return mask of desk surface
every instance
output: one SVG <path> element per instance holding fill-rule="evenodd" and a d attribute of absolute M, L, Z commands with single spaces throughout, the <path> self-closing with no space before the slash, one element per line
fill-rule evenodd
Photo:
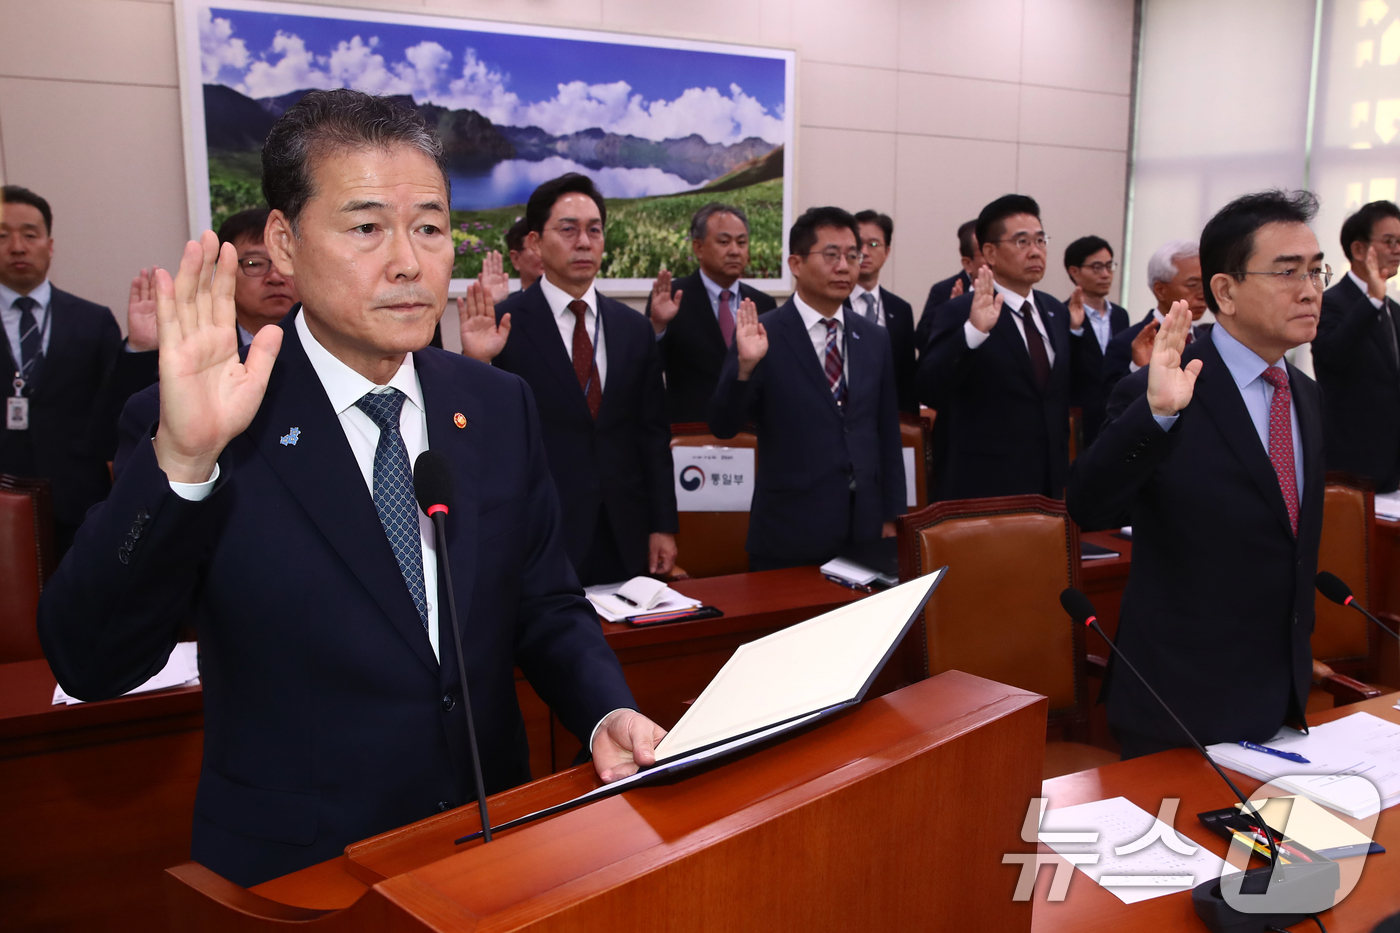
<path fill-rule="evenodd" d="M 1156 814 L 1164 797 L 1180 797 L 1176 829 L 1184 836 L 1224 858 L 1227 842 L 1204 828 L 1195 817 L 1197 813 L 1231 805 L 1230 791 L 1195 750 L 1178 749 L 1044 781 L 1043 792 L 1052 807 L 1063 807 L 1121 795 L 1148 812 Z M 1056 904 L 1047 900 L 1052 871 L 1042 869 L 1036 885 L 1033 930 L 1038 933 L 1144 930 L 1201 932 L 1204 928 L 1192 909 L 1189 892 L 1181 892 L 1127 906 L 1076 869 L 1065 900 Z M 1400 910 L 1400 807 L 1381 811 L 1373 838 L 1387 848 L 1386 854 L 1367 857 L 1359 884 L 1341 904 L 1320 916 L 1329 933 L 1368 933 L 1380 920 Z M 1400 723 L 1400 710 L 1393 708 L 1400 694 L 1390 695 L 1315 715 L 1315 722 L 1327 722 L 1361 710 Z M 1245 793 L 1253 793 L 1262 783 L 1231 771 L 1231 777 Z M 1309 921 L 1293 930 L 1316 930 Z"/>

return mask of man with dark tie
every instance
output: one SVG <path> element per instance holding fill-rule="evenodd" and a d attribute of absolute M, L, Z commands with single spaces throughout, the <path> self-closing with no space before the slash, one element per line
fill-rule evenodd
<path fill-rule="evenodd" d="M 912 309 L 909 303 L 879 284 L 880 273 L 889 257 L 892 246 L 893 221 L 889 216 L 872 210 L 865 210 L 854 215 L 861 234 L 862 258 L 858 277 L 846 306 L 884 329 L 891 343 L 900 411 L 917 416 L 919 408 L 915 386 L 916 354 Z"/>
<path fill-rule="evenodd" d="M 1158 305 L 1148 316 L 1115 335 L 1110 341 L 1104 356 L 1101 390 L 1105 398 L 1109 397 L 1115 385 L 1124 377 L 1146 366 L 1151 357 L 1156 333 L 1168 310 L 1178 301 L 1185 301 L 1193 321 L 1185 339 L 1189 345 L 1209 332 L 1211 325 L 1199 323 L 1207 308 L 1197 240 L 1176 239 L 1162 244 L 1148 262 L 1148 282 Z"/>
<path fill-rule="evenodd" d="M 90 700 L 119 696 L 161 669 L 183 627 L 198 626 L 204 717 L 203 759 L 193 821 L 192 858 L 245 888 L 337 856 L 349 843 L 456 807 L 475 797 L 457 657 L 463 657 L 485 788 L 494 793 L 529 779 L 529 753 L 516 693 L 517 666 L 586 748 L 604 781 L 635 772 L 663 732 L 641 715 L 563 551 L 557 501 L 529 388 L 517 377 L 426 345 L 446 303 L 453 262 L 446 163 L 441 144 L 416 112 L 356 91 L 311 91 L 274 123 L 263 150 L 263 187 L 273 208 L 266 232 L 270 257 L 284 275 L 295 275 L 303 302 L 279 324 L 260 328 L 242 359 L 235 334 L 236 252 L 209 233 L 186 246 L 177 277 L 157 272 L 161 380 L 127 404 L 113 492 L 88 518 L 40 602 L 39 633 L 50 665 L 66 692 Z M 432 523 L 414 503 L 413 464 L 429 448 L 447 459 L 455 493 L 445 520 L 461 651 L 458 655 Z M 467 303 L 489 311 L 490 295 L 473 284 Z"/>
<path fill-rule="evenodd" d="M 1072 398 L 1072 405 L 1081 408 L 1083 439 L 1084 446 L 1092 443 L 1103 420 L 1107 396 L 1102 387 L 1104 356 L 1112 336 L 1129 327 L 1127 310 L 1111 302 L 1107 297 L 1112 287 L 1116 264 L 1111 245 L 1101 237 L 1091 235 L 1075 240 L 1065 249 L 1064 260 L 1067 273 L 1076 287 L 1076 292 L 1066 304 L 1082 303 L 1089 328 L 1082 343 L 1084 376 Z"/>
<path fill-rule="evenodd" d="M 710 407 L 709 426 L 716 437 L 730 438 L 751 423 L 757 432 L 757 474 L 746 546 L 752 571 L 820 564 L 853 549 L 864 550 L 895 533 L 894 519 L 905 510 L 905 485 L 891 345 L 881 327 L 845 309 L 861 260 L 858 225 L 850 213 L 836 207 L 817 207 L 802 214 L 790 230 L 788 263 L 796 289 L 787 303 L 763 315 L 747 299 L 740 306 L 735 335 Z"/>
<path fill-rule="evenodd" d="M 584 586 L 619 582 L 644 573 L 667 574 L 674 568 L 678 519 L 660 359 L 653 330 L 642 314 L 597 292 L 594 282 L 601 264 L 606 216 L 605 200 L 587 176 L 572 172 L 540 185 L 527 202 L 527 248 L 540 254 L 544 275 L 528 290 L 513 294 L 490 314 L 468 312 L 460 318 L 463 353 L 524 378 L 539 407 L 545 449 L 560 499 L 564 545 Z"/>
<path fill-rule="evenodd" d="M 264 240 L 264 229 L 271 210 L 264 208 L 253 208 L 233 214 L 221 224 L 218 233 L 220 244 L 231 242 L 237 252 L 239 276 L 235 281 L 234 297 L 240 346 L 246 346 L 263 326 L 279 322 L 298 301 L 293 279 L 280 273 L 270 259 Z"/>
<path fill-rule="evenodd" d="M 107 465 L 116 450 L 116 420 L 128 396 L 155 381 L 157 364 L 155 318 L 138 299 L 131 304 L 130 337 L 125 342 L 112 311 L 52 286 L 48 276 L 54 250 L 52 209 L 44 198 L 24 187 L 5 185 L 0 213 L 0 319 L 4 326 L 6 356 L 1 359 L 6 418 L 0 434 L 0 473 L 49 480 L 57 555 L 66 553 L 88 509 L 106 496 L 111 485 Z"/>
<path fill-rule="evenodd" d="M 1400 328 L 1400 305 L 1386 293 L 1386 282 L 1400 270 L 1400 209 L 1392 201 L 1376 201 L 1365 205 L 1343 223 L 1340 238 L 1351 269 L 1323 296 L 1322 315 L 1312 349 L 1314 367 L 1323 392 L 1324 430 L 1328 469 L 1347 471 L 1371 479 L 1379 493 L 1394 492 L 1400 484 L 1400 352 L 1397 348 L 1397 332 Z"/>
<path fill-rule="evenodd" d="M 673 281 L 667 269 L 658 274 L 646 310 L 656 333 L 665 374 L 667 410 L 671 423 L 703 422 L 728 348 L 732 345 L 735 319 L 740 301 L 752 301 L 761 314 L 777 307 L 772 297 L 739 281 L 750 260 L 748 219 L 744 212 L 736 206 L 713 202 L 701 207 L 693 216 L 690 229 L 691 248 L 700 266 L 695 273 Z"/>
<path fill-rule="evenodd" d="M 1174 302 L 1156 336 L 1149 366 L 1120 381 L 1109 401 L 1107 421 L 1096 442 L 1073 464 L 1067 502 L 1071 516 L 1086 530 L 1133 525 L 1133 557 L 1116 639 L 1127 657 L 1201 742 L 1268 741 L 1284 723 L 1301 724 L 1310 688 L 1315 577 L 1322 520 L 1324 477 L 1321 399 L 1317 384 L 1284 360 L 1285 352 L 1313 338 L 1329 273 L 1309 223 L 1317 208 L 1311 193 L 1270 191 L 1236 198 L 1207 223 L 1200 238 L 1200 259 L 1208 303 L 1218 322 L 1208 335 L 1186 345 L 1192 315 L 1185 301 Z M 1139 681 L 1113 658 L 1105 685 L 1108 721 L 1126 759 L 1190 743 Z"/>
<path fill-rule="evenodd" d="M 933 322 L 932 310 L 953 298 L 959 297 L 972 289 L 979 271 L 985 264 L 976 236 L 977 220 L 973 219 L 961 224 L 957 231 L 959 255 L 962 268 L 958 273 L 931 286 L 924 308 L 916 328 L 915 341 L 920 354 L 927 345 Z"/>
<path fill-rule="evenodd" d="M 1084 307 L 1068 308 L 1047 294 L 1033 289 L 1047 268 L 1047 240 L 1035 200 L 1015 193 L 988 203 L 979 216 L 976 232 L 987 265 L 978 274 L 974 290 L 935 308 L 930 341 L 918 368 L 920 400 L 938 412 L 934 425 L 935 491 L 938 500 L 1029 494 L 1061 498 L 1068 466 L 1069 399 L 1073 381 L 1081 378 Z"/>

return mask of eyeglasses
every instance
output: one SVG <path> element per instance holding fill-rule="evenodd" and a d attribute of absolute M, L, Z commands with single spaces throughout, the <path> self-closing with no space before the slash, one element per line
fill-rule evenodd
<path fill-rule="evenodd" d="M 875 238 L 874 238 L 861 242 L 861 246 L 871 250 L 877 249 L 885 247 L 885 243 L 882 240 Z"/>
<path fill-rule="evenodd" d="M 578 240 L 585 230 L 577 224 L 571 223 L 561 223 L 553 228 L 559 237 L 565 241 L 571 243 Z M 588 226 L 586 230 L 587 237 L 592 238 L 602 239 L 604 235 L 604 229 L 602 223 L 595 223 Z"/>
<path fill-rule="evenodd" d="M 1292 268 L 1281 271 L 1242 271 L 1238 275 L 1260 275 L 1276 277 L 1286 283 L 1295 284 L 1304 280 L 1308 281 L 1320 290 L 1327 288 L 1330 284 L 1333 275 L 1330 265 L 1324 265 L 1322 269 L 1315 269 L 1306 271 L 1296 268 Z"/>
<path fill-rule="evenodd" d="M 827 265 L 835 266 L 844 258 L 852 265 L 858 265 L 861 261 L 863 254 L 859 248 L 845 250 L 832 246 L 819 252 L 811 251 L 804 255 L 809 256 L 818 255 Z"/>
<path fill-rule="evenodd" d="M 255 278 L 264 277 L 269 273 L 272 267 L 270 259 L 261 257 L 251 257 L 238 260 L 238 268 L 244 275 Z"/>
<path fill-rule="evenodd" d="M 1373 243 L 1378 243 L 1388 250 L 1393 251 L 1400 247 L 1400 237 L 1394 236 L 1384 236 L 1372 240 Z"/>
<path fill-rule="evenodd" d="M 1025 252 L 1033 245 L 1039 249 L 1045 249 L 1050 239 L 1047 235 L 1041 234 L 1033 237 L 1025 233 L 1012 238 L 992 241 L 994 243 L 1009 243 L 1018 251 Z"/>
<path fill-rule="evenodd" d="M 1097 275 L 1116 270 L 1120 265 L 1115 261 L 1097 262 L 1086 264 L 1080 267 Z"/>

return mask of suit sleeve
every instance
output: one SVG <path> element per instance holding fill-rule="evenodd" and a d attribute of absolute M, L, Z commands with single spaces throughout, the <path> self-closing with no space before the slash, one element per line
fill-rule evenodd
<path fill-rule="evenodd" d="M 1104 397 L 1110 397 L 1118 383 L 1129 374 L 1131 359 L 1131 339 L 1118 339 L 1130 331 L 1123 331 L 1111 338 L 1104 355 L 1101 391 Z"/>
<path fill-rule="evenodd" d="M 221 463 L 220 479 L 207 499 L 190 503 L 172 492 L 166 474 L 159 468 L 151 441 L 152 429 L 159 416 L 158 394 L 152 389 L 133 398 L 123 411 L 115 470 L 116 482 L 109 497 L 88 514 L 70 551 L 43 592 L 38 613 L 39 636 L 51 668 L 66 692 L 85 701 L 115 697 L 143 683 L 166 663 L 182 626 L 194 621 L 197 596 L 206 561 L 229 498 L 226 491 L 230 468 Z"/>
<path fill-rule="evenodd" d="M 101 460 L 113 460 L 119 444 L 119 422 L 126 403 L 133 395 L 158 382 L 158 351 L 130 352 L 109 309 L 107 315 L 111 326 L 105 328 L 104 341 L 107 345 L 105 354 L 110 361 L 95 404 L 93 425 L 96 454 Z"/>
<path fill-rule="evenodd" d="M 737 341 L 729 350 L 709 406 L 708 421 L 711 433 L 722 439 L 731 438 L 744 429 L 751 420 L 751 412 L 761 394 L 760 382 L 765 364 L 761 360 L 747 381 L 739 381 L 738 374 Z"/>
<path fill-rule="evenodd" d="M 882 375 L 878 416 L 878 433 L 881 452 L 882 487 L 884 500 L 882 504 L 882 520 L 891 522 L 907 510 L 906 485 L 899 415 L 899 402 L 892 357 L 887 340 L 883 342 L 883 355 L 885 362 Z"/>
<path fill-rule="evenodd" d="M 970 303 L 946 303 L 935 310 L 929 343 L 920 362 L 917 377 L 919 400 L 930 408 L 938 409 L 947 402 L 964 376 L 970 353 L 962 325 L 967 321 Z"/>
<path fill-rule="evenodd" d="M 1355 353 L 1358 347 L 1367 336 L 1382 309 L 1377 309 L 1365 294 L 1351 302 L 1339 295 L 1332 299 L 1329 294 L 1324 294 L 1316 336 L 1311 345 L 1315 362 L 1329 368 L 1345 366 Z"/>
<path fill-rule="evenodd" d="M 647 339 L 645 343 L 645 370 L 642 382 L 643 391 L 639 421 L 643 461 L 646 465 L 650 511 L 650 532 L 674 534 L 679 530 L 678 521 L 673 463 L 670 445 L 671 431 L 667 410 L 661 356 L 655 340 Z M 653 333 L 648 325 L 644 335 L 650 337 Z"/>

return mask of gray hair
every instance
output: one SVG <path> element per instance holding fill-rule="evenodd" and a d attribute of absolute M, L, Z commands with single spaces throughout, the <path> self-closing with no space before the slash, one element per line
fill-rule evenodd
<path fill-rule="evenodd" d="M 727 213 L 734 215 L 744 224 L 746 234 L 749 230 L 749 223 L 745 212 L 736 206 L 718 202 L 710 202 L 699 209 L 693 216 L 690 228 L 690 236 L 693 241 L 703 241 L 707 235 L 709 219 L 716 214 Z"/>
<path fill-rule="evenodd" d="M 1148 263 L 1148 281 L 1149 287 L 1159 282 L 1167 283 L 1173 280 L 1179 271 L 1175 260 L 1199 257 L 1199 243 L 1195 240 L 1175 239 L 1164 244 L 1155 251 Z"/>
<path fill-rule="evenodd" d="M 262 191 L 270 208 L 282 211 L 294 228 L 300 213 L 314 194 L 311 159 L 350 149 L 387 148 L 400 144 L 417 150 L 432 159 L 441 171 L 450 204 L 450 184 L 442 142 L 424 121 L 418 111 L 403 106 L 386 97 L 378 97 L 349 89 L 311 90 L 277 120 L 270 131 L 262 152 Z"/>

